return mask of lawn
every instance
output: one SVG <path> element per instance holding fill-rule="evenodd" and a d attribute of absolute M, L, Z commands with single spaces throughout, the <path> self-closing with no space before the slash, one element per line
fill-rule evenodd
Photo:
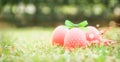
<path fill-rule="evenodd" d="M 110 30 L 104 34 L 104 37 L 115 41 L 115 44 L 114 44 L 107 46 L 92 46 L 85 48 L 77 48 L 73 51 L 69 52 L 65 51 L 63 47 L 53 46 L 51 44 L 51 37 L 53 29 L 54 28 L 45 28 L 39 27 L 41 28 L 24 28 L 4 29 L 0 29 L 0 62 L 120 62 L 120 28 L 114 28 Z"/>

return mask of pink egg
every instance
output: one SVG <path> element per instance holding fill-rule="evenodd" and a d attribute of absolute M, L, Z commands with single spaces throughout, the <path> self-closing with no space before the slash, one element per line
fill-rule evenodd
<path fill-rule="evenodd" d="M 100 41 L 101 36 L 99 31 L 97 30 L 98 29 L 92 26 L 88 26 L 87 29 L 88 27 L 88 32 L 86 32 L 86 37 L 90 44 L 91 43 L 99 43 Z"/>
<path fill-rule="evenodd" d="M 52 45 L 54 45 L 63 46 L 64 40 L 64 38 L 66 34 L 69 29 L 64 26 L 61 25 L 61 26 L 56 27 L 54 31 L 53 30 L 52 39 Z"/>
<path fill-rule="evenodd" d="M 84 32 L 78 28 L 72 28 L 72 29 L 68 31 L 65 37 L 64 42 L 64 47 L 67 49 L 72 49 L 76 47 L 82 47 L 87 45 L 87 42 L 86 37 Z"/>

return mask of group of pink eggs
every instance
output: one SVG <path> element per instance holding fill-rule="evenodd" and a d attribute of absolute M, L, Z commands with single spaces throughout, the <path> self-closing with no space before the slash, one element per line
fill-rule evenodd
<path fill-rule="evenodd" d="M 103 46 L 103 44 L 106 45 L 108 44 L 110 40 L 105 39 L 103 38 L 101 33 L 96 27 L 90 26 L 84 27 L 88 30 L 85 31 L 77 27 L 72 28 L 70 29 L 64 26 L 65 25 L 61 25 L 57 27 L 56 27 L 53 32 L 52 35 L 52 45 L 62 46 L 66 49 L 70 50 L 75 48 L 78 47 L 79 48 L 88 46 L 96 44 L 94 45 L 98 45 L 98 46 L 102 44 Z"/>

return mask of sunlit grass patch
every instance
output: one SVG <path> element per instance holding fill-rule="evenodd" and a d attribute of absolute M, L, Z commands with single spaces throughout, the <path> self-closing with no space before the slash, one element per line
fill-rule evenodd
<path fill-rule="evenodd" d="M 120 42 L 120 28 L 113 28 L 111 29 L 105 33 L 104 37 L 112 40 Z"/>
<path fill-rule="evenodd" d="M 51 28 L 21 28 L 19 29 L 13 29 L 7 30 L 9 29 L 1 30 L 0 31 L 0 62 L 119 62 L 120 60 L 120 49 L 119 42 L 117 45 L 117 43 L 112 45 L 106 46 L 92 46 L 85 48 L 77 48 L 73 51 L 69 52 L 66 52 L 63 47 L 53 46 L 51 44 L 51 37 L 53 29 Z M 106 36 L 111 36 L 115 33 L 119 31 L 119 28 L 115 28 L 115 29 L 109 31 L 104 35 Z M 116 38 L 115 40 L 117 41 Z M 106 37 L 108 38 L 110 37 Z M 118 37 L 117 39 L 119 39 Z"/>

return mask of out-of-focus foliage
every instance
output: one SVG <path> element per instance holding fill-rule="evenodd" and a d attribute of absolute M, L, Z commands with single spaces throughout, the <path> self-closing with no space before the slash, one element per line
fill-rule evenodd
<path fill-rule="evenodd" d="M 115 21 L 120 23 L 120 0 L 0 0 L 0 21 L 2 21 L 2 20 L 16 25 L 17 26 L 36 26 L 34 25 L 41 26 L 54 26 L 63 23 L 65 19 L 69 19 L 74 21 L 75 22 L 81 22 L 79 21 L 83 20 L 87 19 L 90 24 L 95 25 L 97 23 L 101 22 L 101 24 L 105 25 L 106 23 L 104 22 L 108 22 L 112 20 L 116 20 Z"/>

